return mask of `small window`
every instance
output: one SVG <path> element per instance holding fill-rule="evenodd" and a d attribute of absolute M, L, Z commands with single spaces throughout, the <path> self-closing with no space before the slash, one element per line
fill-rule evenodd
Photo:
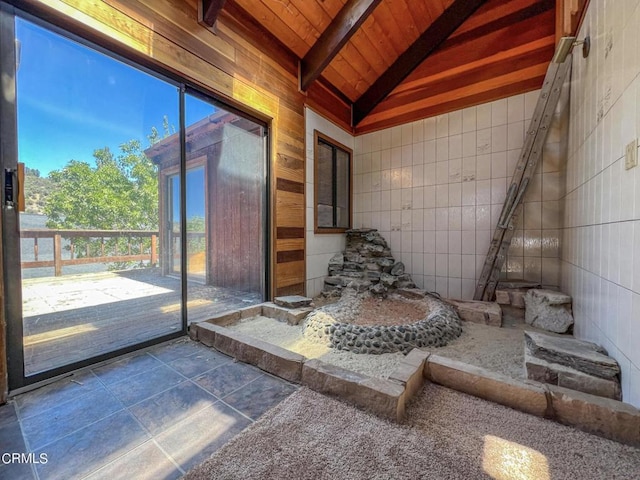
<path fill-rule="evenodd" d="M 352 151 L 315 130 L 314 134 L 315 172 L 315 233 L 335 233 L 342 232 L 351 227 L 351 161 Z"/>

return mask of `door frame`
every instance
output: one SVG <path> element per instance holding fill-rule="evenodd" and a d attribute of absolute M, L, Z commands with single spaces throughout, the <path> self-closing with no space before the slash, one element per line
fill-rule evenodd
<path fill-rule="evenodd" d="M 84 368 L 184 336 L 188 333 L 187 300 L 186 227 L 186 162 L 185 94 L 195 96 L 229 112 L 251 120 L 263 128 L 263 155 L 265 179 L 262 189 L 263 202 L 262 213 L 262 234 L 264 247 L 262 285 L 263 301 L 271 297 L 272 250 L 272 171 L 270 134 L 271 128 L 269 120 L 242 110 L 214 92 L 205 91 L 201 86 L 192 85 L 174 73 L 154 63 L 127 58 L 114 50 L 105 48 L 83 37 L 17 8 L 3 0 L 0 0 L 0 69 L 5 68 L 13 82 L 14 90 L 16 78 L 15 19 L 19 17 L 173 85 L 178 89 L 180 108 L 180 176 L 181 242 L 182 326 L 180 330 L 133 345 L 26 377 L 24 366 L 19 214 L 13 206 L 5 203 L 4 168 L 16 168 L 18 157 L 17 104 L 0 94 L 0 171 L 3 175 L 0 187 L 0 224 L 2 243 L 0 250 L 0 259 L 4 281 L 0 277 L 0 290 L 4 297 L 0 302 L 6 324 L 6 356 L 9 392 L 13 395 Z M 205 187 L 207 177 L 205 164 Z"/>
<path fill-rule="evenodd" d="M 160 171 L 159 186 L 159 204 L 165 207 L 160 209 L 159 222 L 159 227 L 163 230 L 160 236 L 160 247 L 161 255 L 164 259 L 163 266 L 163 274 L 168 275 L 180 275 L 182 272 L 174 270 L 175 264 L 173 257 L 175 251 L 173 245 L 173 232 L 168 227 L 174 225 L 174 222 L 168 218 L 173 216 L 173 205 L 174 197 L 173 186 L 169 183 L 177 176 L 179 188 L 181 186 L 180 177 L 181 168 L 179 164 L 174 167 L 168 168 Z M 209 214 L 209 209 L 206 200 L 208 197 L 209 186 L 207 181 L 208 177 L 208 173 L 206 157 L 202 156 L 191 160 L 187 160 L 187 165 L 184 172 L 186 186 L 186 174 L 191 170 L 202 168 L 204 177 L 205 219 L 207 219 Z M 207 240 L 207 249 L 210 248 L 208 222 L 205 220 L 205 237 Z M 210 274 L 206 268 L 206 276 L 205 280 L 208 280 Z M 182 188 L 180 188 L 180 197 L 182 197 Z M 208 259 L 209 252 L 207 250 L 206 255 Z M 167 245 L 169 248 L 162 248 Z M 193 276 L 192 278 L 187 280 L 194 280 Z M 180 267 L 182 270 L 182 261 Z"/>
<path fill-rule="evenodd" d="M 46 383 L 81 369 L 164 342 L 184 336 L 188 333 L 186 316 L 182 315 L 180 329 L 148 340 L 28 376 L 25 375 L 23 342 L 24 336 L 22 308 L 22 280 L 20 249 L 19 212 L 15 206 L 7 202 L 6 195 L 5 173 L 8 169 L 13 172 L 17 167 L 18 155 L 17 106 L 16 97 L 9 99 L 0 94 L 0 170 L 2 177 L 0 188 L 0 222 L 2 222 L 2 241 L 3 245 L 2 268 L 5 281 L 3 286 L 4 302 L 4 315 L 6 327 L 8 388 L 11 395 L 21 392 L 33 385 Z M 108 56 L 175 86 L 181 90 L 175 94 L 183 96 L 184 87 L 175 81 L 127 60 L 90 42 L 24 13 L 12 6 L 0 1 L 0 69 L 5 69 L 11 84 L 10 90 L 16 91 L 16 71 L 17 61 L 15 45 L 16 21 L 18 17 Z M 182 295 L 182 303 L 184 308 L 185 294 L 183 290 Z"/>

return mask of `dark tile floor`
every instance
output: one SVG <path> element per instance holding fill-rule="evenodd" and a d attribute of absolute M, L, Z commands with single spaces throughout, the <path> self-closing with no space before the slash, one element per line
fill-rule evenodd
<path fill-rule="evenodd" d="M 4 454 L 0 463 L 0 479 L 14 480 L 29 479 L 110 479 L 150 479 L 157 480 L 178 478 L 185 472 L 202 461 L 269 409 L 295 391 L 297 387 L 188 339 L 182 339 L 127 358 L 74 375 L 47 386 L 13 398 L 7 405 L 0 407 L 0 454 Z M 10 463 L 6 453 L 23 453 L 31 456 Z"/>

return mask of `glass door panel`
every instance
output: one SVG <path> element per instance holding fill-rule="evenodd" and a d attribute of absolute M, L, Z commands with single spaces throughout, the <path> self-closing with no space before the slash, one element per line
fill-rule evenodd
<path fill-rule="evenodd" d="M 187 289 L 187 316 L 189 322 L 204 320 L 223 311 L 246 306 L 263 301 L 265 288 L 265 237 L 266 155 L 264 126 L 199 97 L 187 94 L 185 98 L 186 138 L 186 205 L 188 284 Z"/>
<path fill-rule="evenodd" d="M 187 240 L 187 265 L 188 279 L 202 283 L 206 283 L 207 245 L 206 218 L 207 218 L 205 197 L 206 193 L 205 186 L 205 167 L 191 164 L 187 169 L 186 174 L 186 198 L 187 228 L 186 232 Z"/>
<path fill-rule="evenodd" d="M 17 17 L 15 25 L 19 56 L 16 80 L 17 92 L 17 160 L 25 165 L 25 211 L 19 214 L 23 370 L 25 378 L 77 364 L 156 339 L 184 331 L 181 315 L 181 284 L 179 279 L 163 274 L 180 264 L 180 249 L 166 245 L 160 230 L 160 219 L 166 217 L 159 194 L 159 174 L 161 162 L 177 164 L 179 152 L 166 148 L 161 156 L 150 156 L 178 136 L 173 125 L 179 125 L 179 91 L 175 86 L 94 50 Z M 170 210 L 171 226 L 181 225 L 175 210 Z M 172 185 L 180 183 L 177 173 L 172 176 Z M 167 250 L 171 251 L 170 264 L 166 266 Z M 179 203 L 179 194 L 170 204 Z"/>
<path fill-rule="evenodd" d="M 266 288 L 267 242 L 267 162 L 265 126 L 223 108 L 215 102 L 172 84 L 1 9 L 0 14 L 0 65 L 9 89 L 15 77 L 16 101 L 1 96 L 2 144 L 1 168 L 13 179 L 24 164 L 25 210 L 20 210 L 3 185 L 2 226 L 10 390 L 17 388 L 186 333 L 187 322 L 205 320 L 218 313 L 264 301 Z"/>
<path fill-rule="evenodd" d="M 181 223 L 180 204 L 181 200 L 180 189 L 180 174 L 175 174 L 168 177 L 166 186 L 168 194 L 165 207 L 167 212 L 166 238 L 165 243 L 167 252 L 166 261 L 168 269 L 168 273 L 171 273 L 179 275 L 181 271 Z"/>

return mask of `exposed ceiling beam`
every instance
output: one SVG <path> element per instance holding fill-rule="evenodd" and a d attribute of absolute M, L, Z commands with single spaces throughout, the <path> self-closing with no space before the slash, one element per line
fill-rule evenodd
<path fill-rule="evenodd" d="M 392 117 L 376 119 L 375 115 L 368 117 L 356 130 L 356 134 L 362 134 L 407 123 L 419 119 L 433 116 L 485 103 L 534 90 L 539 89 L 543 83 L 548 62 L 541 73 L 534 77 L 528 77 L 523 80 L 508 79 L 501 85 L 495 88 L 482 90 L 466 96 L 467 88 L 462 92 L 457 92 L 448 99 L 440 99 L 432 104 L 425 106 L 420 105 L 414 110 L 397 114 Z"/>
<path fill-rule="evenodd" d="M 391 67 L 384 72 L 354 104 L 353 115 L 353 125 L 357 125 L 423 61 L 435 50 L 468 18 L 487 0 L 455 0 L 427 29 L 406 51 L 401 54 Z"/>
<path fill-rule="evenodd" d="M 300 88 L 304 91 L 319 77 L 322 72 L 354 34 L 382 0 L 348 0 L 343 7 L 300 62 Z"/>
<path fill-rule="evenodd" d="M 469 88 L 475 84 L 497 78 L 511 72 L 523 70 L 529 67 L 549 62 L 555 50 L 553 41 L 542 43 L 536 48 L 524 49 L 518 48 L 499 54 L 485 61 L 465 66 L 464 70 L 460 69 L 454 73 L 450 72 L 440 78 L 433 79 L 425 78 L 419 88 L 399 94 L 394 91 L 381 105 L 385 111 L 416 103 L 427 98 L 463 88 Z"/>
<path fill-rule="evenodd" d="M 199 0 L 200 12 L 200 22 L 209 27 L 213 27 L 225 3 L 225 0 Z"/>

